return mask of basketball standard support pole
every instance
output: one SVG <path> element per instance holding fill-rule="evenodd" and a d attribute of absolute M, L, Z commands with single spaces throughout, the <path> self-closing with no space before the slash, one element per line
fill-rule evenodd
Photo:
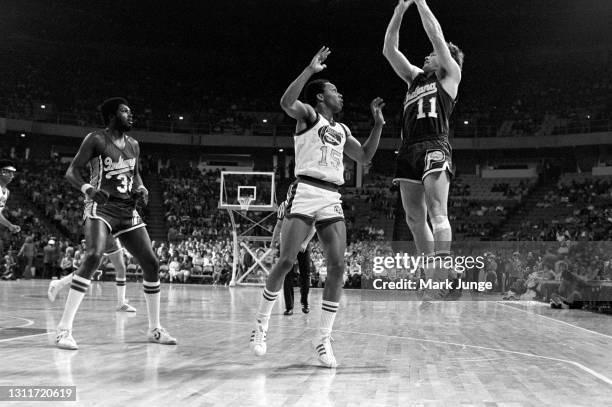
<path fill-rule="evenodd" d="M 244 283 L 243 280 L 251 273 L 259 267 L 269 276 L 270 270 L 261 261 L 273 253 L 272 248 L 265 248 L 264 253 L 260 256 L 249 247 L 248 242 L 267 241 L 271 241 L 272 233 L 261 225 L 268 218 L 276 214 L 272 212 L 258 221 L 256 221 L 241 213 L 232 209 L 228 208 L 228 212 L 232 226 L 233 248 L 233 254 L 232 277 L 229 286 L 232 287 L 239 284 L 244 285 L 262 285 L 253 283 Z M 244 248 L 247 253 L 253 258 L 254 262 L 242 275 L 238 276 L 237 272 L 239 260 L 239 247 Z M 238 233 L 237 226 L 235 221 L 234 212 L 253 223 L 249 228 L 240 235 Z M 271 236 L 252 236 L 244 234 L 258 226 L 269 232 Z"/>
<path fill-rule="evenodd" d="M 238 251 L 237 246 L 238 248 L 237 237 L 237 231 L 235 222 L 231 208 L 227 210 L 231 221 L 232 227 L 232 236 L 233 254 L 232 277 L 229 286 L 232 287 L 236 285 L 236 273 L 238 262 Z"/>

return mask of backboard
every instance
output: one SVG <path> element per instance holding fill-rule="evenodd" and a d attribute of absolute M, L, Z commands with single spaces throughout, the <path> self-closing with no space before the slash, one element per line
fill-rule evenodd
<path fill-rule="evenodd" d="M 249 211 L 275 211 L 275 193 L 274 172 L 253 172 L 231 171 L 223 171 L 221 174 L 219 208 L 221 209 L 244 210 L 239 200 L 249 198 Z"/>

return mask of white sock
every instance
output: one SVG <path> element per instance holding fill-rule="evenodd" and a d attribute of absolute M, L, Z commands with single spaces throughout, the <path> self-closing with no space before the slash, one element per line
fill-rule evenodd
<path fill-rule="evenodd" d="M 143 285 L 145 298 L 147 306 L 149 325 L 149 330 L 161 327 L 160 322 L 160 281 L 152 282 L 148 282 L 143 280 Z"/>
<path fill-rule="evenodd" d="M 59 289 L 58 291 L 63 289 L 65 287 L 71 283 L 73 278 L 74 272 L 65 276 L 58 280 L 57 279 L 57 284 Z"/>
<path fill-rule="evenodd" d="M 268 328 L 268 324 L 272 309 L 278 296 L 280 293 L 280 291 L 276 292 L 272 292 L 264 288 L 261 300 L 258 309 L 256 316 L 258 322 L 262 324 L 263 327 L 266 331 Z"/>
<path fill-rule="evenodd" d="M 117 301 L 119 306 L 123 305 L 125 302 L 126 282 L 126 278 L 122 279 L 116 278 Z"/>
<path fill-rule="evenodd" d="M 72 329 L 74 318 L 79 307 L 91 282 L 90 280 L 81 277 L 75 274 L 72 279 L 72 283 L 65 306 L 63 315 L 58 325 L 58 329 Z"/>
<path fill-rule="evenodd" d="M 339 306 L 339 302 L 334 302 L 323 300 L 322 303 L 322 311 L 320 323 L 319 327 L 319 331 L 321 336 L 328 336 L 331 334 L 332 328 L 336 315 Z"/>

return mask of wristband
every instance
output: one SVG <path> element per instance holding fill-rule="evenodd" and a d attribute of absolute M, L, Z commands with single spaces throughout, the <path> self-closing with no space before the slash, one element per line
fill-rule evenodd
<path fill-rule="evenodd" d="M 91 188 L 94 188 L 93 185 L 89 184 L 90 183 L 86 183 L 82 185 L 80 189 L 81 190 L 83 194 L 87 195 L 87 190 Z"/>

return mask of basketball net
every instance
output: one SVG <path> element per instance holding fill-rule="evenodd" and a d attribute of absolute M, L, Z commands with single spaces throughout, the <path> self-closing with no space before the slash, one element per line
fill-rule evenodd
<path fill-rule="evenodd" d="M 253 198 L 248 196 L 246 197 L 242 197 L 238 198 L 238 201 L 240 205 L 242 211 L 246 211 L 248 210 L 253 199 Z"/>

